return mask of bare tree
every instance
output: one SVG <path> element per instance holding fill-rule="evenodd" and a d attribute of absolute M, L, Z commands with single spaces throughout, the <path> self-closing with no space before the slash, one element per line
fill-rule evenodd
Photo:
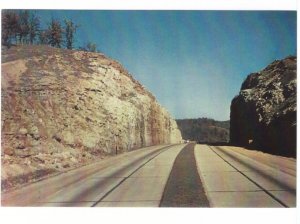
<path fill-rule="evenodd" d="M 41 31 L 43 30 L 39 31 L 38 35 L 39 39 L 39 44 L 44 45 L 48 44 L 48 36 L 47 31 Z"/>
<path fill-rule="evenodd" d="M 18 30 L 19 22 L 19 17 L 17 13 L 13 11 L 7 10 L 3 10 L 2 13 L 2 45 L 4 45 L 9 46 L 11 43 L 14 38 L 16 40 Z"/>
<path fill-rule="evenodd" d="M 59 20 L 55 19 L 52 18 L 52 19 L 48 27 L 47 34 L 48 40 L 48 44 L 52 45 L 50 46 L 61 48 L 62 38 L 63 30 L 61 24 Z"/>
<path fill-rule="evenodd" d="M 40 21 L 39 17 L 37 17 L 33 12 L 30 16 L 29 21 L 29 40 L 30 44 L 33 44 L 35 40 L 37 35 L 38 35 L 38 33 L 40 26 Z"/>
<path fill-rule="evenodd" d="M 65 23 L 65 33 L 66 45 L 67 49 L 73 49 L 74 39 L 74 34 L 75 36 L 76 31 L 79 26 L 74 24 L 72 20 L 65 19 L 64 21 Z"/>
<path fill-rule="evenodd" d="M 27 43 L 27 39 L 29 32 L 29 11 L 25 10 L 19 12 L 19 21 L 18 32 L 19 42 L 22 44 Z"/>

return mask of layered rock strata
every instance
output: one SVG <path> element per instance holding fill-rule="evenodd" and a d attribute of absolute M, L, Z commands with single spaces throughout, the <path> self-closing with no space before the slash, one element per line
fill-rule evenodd
<path fill-rule="evenodd" d="M 102 54 L 89 52 L 58 49 L 44 46 L 19 46 L 2 50 L 2 96 L 1 118 L 2 132 L 2 179 L 40 170 L 47 171 L 68 168 L 97 157 L 109 154 L 116 154 L 146 146 L 169 143 L 176 143 L 181 141 L 181 135 L 176 123 L 165 109 L 159 105 L 154 96 L 138 82 L 117 62 Z"/>

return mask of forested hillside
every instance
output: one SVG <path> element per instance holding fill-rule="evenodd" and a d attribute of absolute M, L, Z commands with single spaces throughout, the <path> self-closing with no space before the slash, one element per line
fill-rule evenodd
<path fill-rule="evenodd" d="M 197 119 L 180 119 L 176 120 L 179 128 L 182 134 L 183 139 L 187 139 L 199 142 L 206 142 L 210 143 L 221 142 L 228 142 L 229 140 L 229 131 L 230 125 L 229 121 L 217 121 L 212 119 L 204 118 L 199 118 Z"/>

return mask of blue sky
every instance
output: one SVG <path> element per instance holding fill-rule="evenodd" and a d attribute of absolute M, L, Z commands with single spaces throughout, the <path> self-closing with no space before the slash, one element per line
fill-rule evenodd
<path fill-rule="evenodd" d="M 37 12 L 43 22 L 48 22 L 52 17 L 61 19 L 66 18 L 72 19 L 75 23 L 80 25 L 77 34 L 76 46 L 80 46 L 89 41 L 96 43 L 99 50 L 108 56 L 120 62 L 131 74 L 156 96 L 157 100 L 176 118 L 190 118 L 207 117 L 219 120 L 228 120 L 230 115 L 230 104 L 233 97 L 238 94 L 241 84 L 249 73 L 259 71 L 276 59 L 281 59 L 291 54 L 296 55 L 296 11 L 287 12 L 277 11 L 82 11 L 43 10 Z"/>

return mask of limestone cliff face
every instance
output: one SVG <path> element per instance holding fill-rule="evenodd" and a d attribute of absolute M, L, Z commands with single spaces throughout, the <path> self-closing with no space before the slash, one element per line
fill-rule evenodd
<path fill-rule="evenodd" d="M 234 98 L 231 104 L 230 127 L 230 141 L 234 144 L 247 146 L 249 143 L 254 147 L 258 148 L 264 151 L 287 156 L 296 156 L 296 78 L 297 74 L 296 69 L 297 61 L 296 57 L 291 56 L 284 59 L 275 61 L 258 73 L 250 74 L 243 83 L 239 95 Z"/>
<path fill-rule="evenodd" d="M 86 160 L 98 155 L 114 154 L 135 149 L 140 147 L 158 144 L 181 142 L 181 134 L 175 122 L 167 111 L 158 104 L 153 95 L 149 92 L 138 82 L 117 62 L 108 58 L 102 54 L 96 53 L 58 49 L 44 46 L 18 46 L 2 51 L 2 114 L 1 118 L 2 132 L 2 155 L 5 164 L 18 164 L 18 169 L 25 169 L 29 167 L 36 169 L 43 167 L 56 169 Z M 4 175 L 9 175 L 9 170 Z"/>

